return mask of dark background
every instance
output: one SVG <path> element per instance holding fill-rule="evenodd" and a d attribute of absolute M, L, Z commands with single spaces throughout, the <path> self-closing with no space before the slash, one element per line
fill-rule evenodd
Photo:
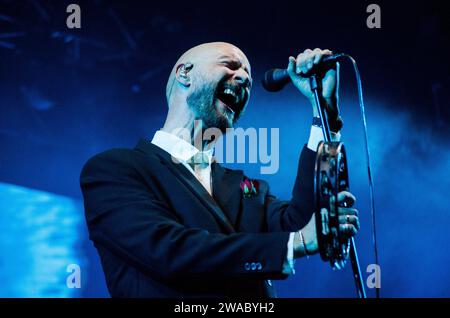
<path fill-rule="evenodd" d="M 268 180 L 277 195 L 288 200 L 295 175 L 296 164 L 301 147 L 308 138 L 311 113 L 310 107 L 291 86 L 277 95 L 264 92 L 259 81 L 266 69 L 287 66 L 288 55 L 296 55 L 305 49 L 318 47 L 351 54 L 357 60 L 363 81 L 374 173 L 380 260 L 382 272 L 382 295 L 389 297 L 450 297 L 450 250 L 447 244 L 450 206 L 447 194 L 450 188 L 449 109 L 449 20 L 445 2 L 377 1 L 381 8 L 381 29 L 369 29 L 366 25 L 368 1 L 235 2 L 167 1 L 160 3 L 145 1 L 110 1 L 92 0 L 78 1 L 0 0 L 0 181 L 46 191 L 81 200 L 78 178 L 82 165 L 91 155 L 113 147 L 133 147 L 139 138 L 151 138 L 156 130 L 162 126 L 166 113 L 165 86 L 170 70 L 180 54 L 192 46 L 209 41 L 231 42 L 241 48 L 250 60 L 255 83 L 251 101 L 240 126 L 280 128 L 280 170 L 276 175 L 261 176 Z M 373 255 L 364 151 L 354 75 L 350 63 L 342 65 L 341 109 L 345 124 L 342 134 L 349 151 L 352 192 L 357 195 L 363 225 L 358 239 L 363 275 L 367 265 L 374 262 Z M 354 288 L 349 265 L 343 272 L 334 272 L 317 257 L 297 261 L 297 275 L 277 283 L 279 295 L 291 297 L 354 297 Z M 95 251 L 87 242 L 85 252 L 91 261 L 81 296 L 107 296 Z M 72 2 L 81 6 L 81 29 L 68 29 L 66 8 Z M 248 164 L 243 167 L 250 176 L 260 178 L 258 166 Z M 88 242 L 85 232 L 79 239 Z"/>

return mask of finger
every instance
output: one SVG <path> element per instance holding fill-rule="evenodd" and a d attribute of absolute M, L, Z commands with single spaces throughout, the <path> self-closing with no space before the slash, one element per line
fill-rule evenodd
<path fill-rule="evenodd" d="M 314 50 L 314 55 L 313 64 L 317 64 L 322 60 L 323 56 L 323 51 L 321 49 L 317 48 L 315 49 Z"/>
<path fill-rule="evenodd" d="M 296 70 L 297 74 L 304 73 L 306 73 L 307 72 L 306 63 L 311 57 L 312 50 L 308 49 L 307 49 L 302 53 L 300 53 L 297 57 L 297 63 Z"/>
<path fill-rule="evenodd" d="M 343 225 L 344 224 L 351 224 L 355 226 L 358 231 L 360 228 L 359 218 L 357 216 L 353 215 L 340 215 L 339 218 L 339 223 Z"/>
<path fill-rule="evenodd" d="M 320 55 L 321 53 L 321 59 L 320 59 L 321 61 L 324 57 L 329 56 L 333 54 L 331 50 L 325 49 L 327 50 L 321 50 Z"/>
<path fill-rule="evenodd" d="M 305 74 L 307 73 L 313 68 L 314 64 L 315 51 L 308 49 L 306 49 L 305 52 L 305 64 L 303 70 L 303 71 Z"/>
<path fill-rule="evenodd" d="M 353 215 L 358 216 L 359 213 L 357 209 L 353 208 L 338 207 L 338 215 Z"/>
<path fill-rule="evenodd" d="M 339 227 L 340 232 L 346 235 L 352 236 L 356 235 L 356 234 L 358 231 L 354 225 L 350 224 L 346 223 L 348 224 L 340 224 Z"/>
<path fill-rule="evenodd" d="M 304 55 L 297 59 L 296 72 L 298 74 L 306 74 L 308 71 L 308 64 L 310 63 L 308 58 Z"/>
<path fill-rule="evenodd" d="M 313 68 L 314 64 L 314 56 L 312 56 L 312 57 L 306 60 L 304 64 L 304 68 L 303 66 L 302 71 L 305 75 L 306 74 Z"/>
<path fill-rule="evenodd" d="M 319 64 L 323 57 L 323 55 L 321 54 L 316 54 L 314 57 L 313 64 L 315 65 Z"/>
<path fill-rule="evenodd" d="M 347 223 L 355 225 L 357 223 L 358 217 L 354 215 L 348 214 L 346 215 L 339 215 L 339 223 L 342 224 L 343 224 Z"/>
<path fill-rule="evenodd" d="M 288 73 L 291 77 L 295 75 L 296 61 L 296 59 L 292 56 L 290 56 L 289 59 L 287 70 Z"/>
<path fill-rule="evenodd" d="M 314 54 L 314 59 L 313 63 L 316 65 L 320 63 L 320 61 L 322 61 L 325 56 L 327 56 L 332 55 L 332 51 L 328 50 L 329 49 L 323 50 L 319 49 L 321 48 L 317 48 L 313 50 Z"/>
<path fill-rule="evenodd" d="M 298 55 L 296 59 L 296 73 L 299 74 L 302 72 L 301 67 L 303 64 L 305 59 L 305 55 L 302 53 Z"/>
<path fill-rule="evenodd" d="M 349 207 L 353 206 L 356 200 L 355 196 L 349 192 L 347 191 L 342 191 L 338 193 L 337 198 L 338 202 L 342 204 L 344 206 Z"/>

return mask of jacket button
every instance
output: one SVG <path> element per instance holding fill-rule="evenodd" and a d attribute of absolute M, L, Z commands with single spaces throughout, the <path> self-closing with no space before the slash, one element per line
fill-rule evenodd
<path fill-rule="evenodd" d="M 245 270 L 248 270 L 246 271 L 250 270 L 250 265 L 247 261 L 244 266 Z"/>
<path fill-rule="evenodd" d="M 256 262 L 256 266 L 257 270 L 262 270 L 262 264 L 258 262 L 257 264 Z"/>
<path fill-rule="evenodd" d="M 251 263 L 251 270 L 255 270 L 256 268 L 256 264 L 255 263 Z"/>

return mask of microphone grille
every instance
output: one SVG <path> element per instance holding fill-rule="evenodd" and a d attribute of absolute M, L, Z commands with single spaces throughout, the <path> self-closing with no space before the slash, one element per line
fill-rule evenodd
<path fill-rule="evenodd" d="M 286 70 L 284 69 L 273 69 L 269 70 L 264 73 L 264 77 L 262 79 L 262 84 L 264 88 L 265 89 L 270 92 L 277 92 L 281 90 L 286 84 L 290 82 L 290 78 Z"/>

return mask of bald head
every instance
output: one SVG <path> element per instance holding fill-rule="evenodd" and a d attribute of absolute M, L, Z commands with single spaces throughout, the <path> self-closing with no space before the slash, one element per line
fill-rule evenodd
<path fill-rule="evenodd" d="M 199 119 L 203 121 L 203 127 L 215 127 L 224 131 L 235 124 L 244 110 L 249 99 L 251 84 L 250 65 L 247 58 L 242 51 L 235 46 L 224 42 L 214 42 L 199 45 L 185 52 L 178 60 L 174 66 L 169 77 L 166 88 L 166 95 L 169 109 L 167 121 L 174 122 L 182 118 L 187 118 L 191 121 Z"/>
<path fill-rule="evenodd" d="M 181 56 L 175 64 L 170 74 L 166 87 L 166 96 L 169 106 L 172 94 L 179 88 L 177 84 L 177 73 L 184 70 L 184 74 L 195 68 L 197 71 L 207 71 L 205 64 L 219 62 L 221 57 L 229 57 L 241 62 L 250 76 L 250 64 L 244 53 L 238 48 L 230 43 L 222 42 L 213 42 L 201 44 L 190 49 L 183 54 Z"/>

